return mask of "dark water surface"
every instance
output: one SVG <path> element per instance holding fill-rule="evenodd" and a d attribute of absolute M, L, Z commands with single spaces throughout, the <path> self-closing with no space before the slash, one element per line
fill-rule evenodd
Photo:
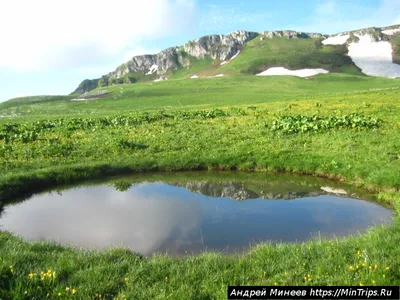
<path fill-rule="evenodd" d="M 187 253 L 198 253 L 204 250 L 225 252 L 230 253 L 244 250 L 255 243 L 270 241 L 277 242 L 296 242 L 311 239 L 317 236 L 331 237 L 353 234 L 364 231 L 370 226 L 391 222 L 393 211 L 373 202 L 354 198 L 373 199 L 370 195 L 323 180 L 301 177 L 236 173 L 230 174 L 184 173 L 182 174 L 160 174 L 113 178 L 107 181 L 34 195 L 28 200 L 11 204 L 6 204 L 0 218 L 0 230 L 8 230 L 29 240 L 54 240 L 58 242 L 81 247 L 102 249 L 117 246 L 125 246 L 136 252 L 147 255 L 157 252 L 168 253 L 175 256 Z M 347 194 L 328 193 L 320 188 L 325 186 L 345 190 Z"/>

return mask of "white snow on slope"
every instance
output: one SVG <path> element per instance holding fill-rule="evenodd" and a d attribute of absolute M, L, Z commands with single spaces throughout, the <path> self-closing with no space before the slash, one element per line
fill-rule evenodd
<path fill-rule="evenodd" d="M 234 59 L 239 55 L 240 51 L 240 49 L 235 55 L 230 58 L 230 60 L 233 60 Z"/>
<path fill-rule="evenodd" d="M 155 79 L 154 82 L 158 82 L 163 81 L 168 79 L 165 79 L 161 77 L 162 78 Z"/>
<path fill-rule="evenodd" d="M 158 66 L 154 64 L 154 65 L 151 66 L 149 72 L 144 75 L 150 75 L 157 71 L 158 67 Z"/>
<path fill-rule="evenodd" d="M 219 74 L 217 75 L 213 76 L 215 77 L 223 77 L 225 75 L 223 74 Z"/>
<path fill-rule="evenodd" d="M 80 101 L 93 100 L 100 99 L 98 98 L 74 98 L 76 99 L 71 99 L 71 101 Z"/>
<path fill-rule="evenodd" d="M 349 37 L 349 35 L 336 35 L 338 36 L 333 36 L 326 39 L 321 42 L 325 45 L 339 45 L 344 44 Z"/>
<path fill-rule="evenodd" d="M 400 32 L 400 28 L 396 28 L 398 29 L 385 30 L 381 32 L 387 35 L 393 35 L 399 32 Z"/>
<path fill-rule="evenodd" d="M 191 76 L 190 78 L 194 79 L 195 78 L 200 78 L 196 75 Z"/>
<path fill-rule="evenodd" d="M 239 55 L 240 51 L 240 49 L 236 54 L 231 57 L 228 61 L 224 61 L 220 63 L 221 66 L 228 63 L 230 61 L 234 59 Z"/>
<path fill-rule="evenodd" d="M 267 70 L 255 75 L 257 76 L 261 76 L 280 75 L 289 75 L 301 77 L 306 77 L 316 75 L 322 73 L 329 73 L 329 71 L 322 69 L 309 69 L 291 70 L 281 67 L 274 67 Z"/>
<path fill-rule="evenodd" d="M 379 42 L 374 42 L 369 35 L 355 35 L 360 38 L 358 43 L 350 43 L 348 47 L 349 51 L 348 54 L 356 65 L 361 69 L 363 73 L 372 76 L 379 76 L 393 78 L 400 77 L 400 65 L 392 63 L 392 48 L 390 42 L 383 41 Z"/>

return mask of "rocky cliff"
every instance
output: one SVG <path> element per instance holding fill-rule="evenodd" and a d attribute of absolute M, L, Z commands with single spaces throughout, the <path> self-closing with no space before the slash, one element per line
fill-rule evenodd
<path fill-rule="evenodd" d="M 318 33 L 311 33 L 299 32 L 288 30 L 284 30 L 282 31 L 267 31 L 261 32 L 261 35 L 268 38 L 280 37 L 289 38 L 287 39 L 294 38 L 324 38 L 328 36 Z"/>
<path fill-rule="evenodd" d="M 83 94 L 98 87 L 98 83 L 99 79 L 95 79 L 89 80 L 91 79 L 85 79 L 85 80 L 81 82 L 79 86 L 71 93 L 74 94 Z"/>
<path fill-rule="evenodd" d="M 367 34 L 375 41 L 393 41 L 394 36 L 400 34 L 399 24 L 381 28 L 374 27 L 340 33 L 333 35 L 326 35 L 318 33 L 308 33 L 289 30 L 275 31 L 251 32 L 240 30 L 224 35 L 211 35 L 192 40 L 179 47 L 172 47 L 153 55 L 140 55 L 134 57 L 100 79 L 84 80 L 74 92 L 80 94 L 87 92 L 99 86 L 127 83 L 133 83 L 139 81 L 156 81 L 165 79 L 179 69 L 188 69 L 199 60 L 207 58 L 213 60 L 212 64 L 218 67 L 224 65 L 234 58 L 248 42 L 258 37 L 262 40 L 277 38 L 285 38 L 290 40 L 303 39 L 315 39 L 321 41 L 332 37 L 337 40 L 345 37 L 344 41 L 340 43 L 336 41 L 332 44 L 342 44 L 342 48 L 331 51 L 331 56 L 323 57 L 324 53 L 312 52 L 312 46 L 303 51 L 316 58 L 321 66 L 336 72 L 343 64 L 353 65 L 352 60 L 337 56 L 339 52 L 346 56 L 348 43 L 357 43 L 360 36 Z M 263 67 L 273 64 L 273 58 L 268 60 L 260 61 L 246 70 L 241 70 L 245 74 L 252 74 L 250 70 L 264 71 Z M 397 62 L 399 55 L 397 53 L 400 46 L 392 42 L 394 51 L 393 61 Z M 303 53 L 300 61 L 309 61 L 308 57 Z M 302 66 L 309 67 L 309 65 L 299 62 L 294 67 Z M 284 61 L 279 66 L 289 64 Z M 194 79 L 199 76 L 192 75 Z M 291 53 L 297 50 L 293 48 Z M 260 66 L 256 65 L 261 62 Z"/>
<path fill-rule="evenodd" d="M 205 36 L 201 38 L 187 42 L 182 47 L 174 47 L 166 49 L 155 55 L 144 55 L 136 56 L 126 63 L 118 67 L 115 71 L 108 74 L 108 78 L 115 79 L 121 78 L 129 73 L 141 73 L 144 75 L 164 75 L 169 72 L 176 70 L 181 67 L 187 67 L 191 64 L 189 57 L 192 57 L 201 59 L 207 56 L 216 59 L 224 60 L 230 58 L 238 52 L 246 42 L 256 37 L 259 33 L 242 31 L 236 31 L 226 35 L 215 35 Z"/>
<path fill-rule="evenodd" d="M 198 59 L 202 59 L 209 57 L 215 60 L 225 61 L 235 56 L 247 42 L 255 38 L 260 35 L 266 38 L 280 37 L 293 38 L 321 38 L 325 35 L 314 33 L 307 33 L 292 31 L 266 31 L 261 33 L 239 30 L 226 35 L 210 35 L 186 42 L 183 46 L 177 47 L 172 47 L 153 55 L 142 55 L 136 56 L 120 66 L 115 70 L 102 77 L 112 82 L 120 83 L 133 82 L 128 80 L 121 80 L 123 78 L 127 79 L 128 74 L 134 74 L 138 77 L 143 77 L 147 76 L 151 79 L 161 78 L 167 74 L 179 69 L 189 67 L 193 58 Z M 97 87 L 98 79 L 93 80 L 86 80 L 73 92 L 81 94 L 89 91 Z"/>

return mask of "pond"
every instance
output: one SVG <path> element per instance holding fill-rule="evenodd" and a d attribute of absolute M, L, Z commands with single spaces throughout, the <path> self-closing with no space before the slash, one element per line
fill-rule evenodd
<path fill-rule="evenodd" d="M 320 237 L 340 237 L 361 232 L 372 226 L 391 223 L 393 210 L 373 202 L 374 197 L 366 192 L 320 179 L 302 176 L 241 173 L 200 173 L 187 172 L 183 173 L 144 174 L 125 177 L 115 177 L 102 181 L 90 182 L 82 185 L 65 187 L 32 195 L 27 199 L 6 203 L 0 216 L 0 230 L 7 230 L 28 240 L 52 240 L 65 244 L 86 248 L 103 249 L 122 245 L 140 254 L 167 253 L 172 256 L 200 253 L 204 251 L 219 251 L 225 253 L 240 252 L 255 244 L 262 242 L 299 242 Z"/>

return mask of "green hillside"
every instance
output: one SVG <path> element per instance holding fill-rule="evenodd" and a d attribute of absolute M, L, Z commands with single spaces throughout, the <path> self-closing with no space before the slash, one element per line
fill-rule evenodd
<path fill-rule="evenodd" d="M 320 68 L 326 69 L 332 72 L 336 72 L 357 75 L 363 75 L 357 66 L 355 66 L 350 57 L 346 56 L 347 52 L 347 47 L 343 45 L 330 45 L 326 46 L 321 43 L 322 39 L 298 38 L 300 39 L 273 38 L 268 40 L 268 38 L 263 40 L 255 39 L 246 44 L 239 56 L 229 63 L 221 67 L 221 71 L 231 74 L 257 74 L 271 67 L 284 67 L 289 69 Z"/>
<path fill-rule="evenodd" d="M 294 101 L 318 96 L 325 97 L 330 94 L 342 94 L 357 91 L 367 90 L 371 88 L 390 88 L 399 86 L 399 80 L 376 77 L 358 76 L 343 74 L 323 74 L 306 79 L 290 76 L 271 76 L 261 77 L 240 75 L 214 78 L 180 79 L 157 82 L 148 82 L 99 88 L 90 92 L 92 94 L 102 90 L 110 92 L 99 100 L 69 101 L 73 96 L 55 96 L 18 98 L 0 104 L 0 123 L 6 122 L 11 118 L 24 120 L 44 117 L 82 115 L 82 116 L 101 115 L 108 115 L 112 113 L 123 113 L 132 111 L 158 109 L 162 108 L 167 109 L 176 108 L 176 109 L 221 107 L 235 105 L 279 103 L 283 105 L 287 101 Z"/>
<path fill-rule="evenodd" d="M 10 206 L 29 199 L 34 194 L 53 189 L 59 192 L 72 186 L 126 174 L 163 182 L 163 172 L 218 172 L 233 181 L 241 181 L 238 172 L 249 178 L 255 174 L 264 180 L 278 173 L 297 174 L 299 182 L 306 176 L 329 183 L 330 187 L 345 186 L 349 197 L 353 198 L 352 190 L 371 195 L 371 201 L 393 209 L 393 223 L 373 227 L 362 233 L 341 237 L 319 237 L 303 243 L 252 243 L 250 249 L 233 255 L 208 252 L 176 258 L 163 254 L 145 257 L 121 247 L 102 251 L 75 248 L 47 241 L 28 241 L 0 227 L 0 299 L 226 299 L 226 285 L 275 286 L 397 286 L 400 278 L 400 79 L 364 76 L 347 55 L 346 46 L 324 46 L 318 38 L 264 38 L 258 36 L 244 45 L 239 55 L 224 66 L 219 59 L 187 57 L 191 64 L 166 74 L 168 80 L 154 82 L 160 75 L 143 72 L 128 73 L 112 80 L 108 77 L 84 81 L 79 88 L 81 92 L 91 89 L 87 95 L 73 94 L 66 96 L 38 96 L 15 98 L 0 104 L 0 218 Z M 331 72 L 306 78 L 291 76 L 254 76 L 265 69 L 278 66 L 290 69 L 323 68 Z M 391 39 L 394 60 L 400 60 L 400 34 Z M 133 182 L 116 180 L 115 187 L 128 186 Z M 322 213 L 315 213 L 315 219 L 329 219 Z M 187 173 L 177 173 L 175 179 L 185 178 Z M 46 218 L 38 213 L 33 218 Z M 77 100 L 90 96 L 95 99 Z M 125 228 L 135 233 L 136 228 Z M 120 70 L 127 70 L 125 63 Z M 226 76 L 210 78 L 218 74 Z"/>
<path fill-rule="evenodd" d="M 364 76 L 360 70 L 352 61 L 350 57 L 346 55 L 348 51 L 346 45 L 324 45 L 321 43 L 322 39 L 301 38 L 295 39 L 291 39 L 275 37 L 271 39 L 267 38 L 262 40 L 258 38 L 254 39 L 247 43 L 236 58 L 221 66 L 221 61 L 208 58 L 203 60 L 192 58 L 190 68 L 183 68 L 173 73 L 171 78 L 187 78 L 196 75 L 200 77 L 207 76 L 214 76 L 218 74 L 223 74 L 232 76 L 239 75 L 254 75 L 263 71 L 271 67 L 284 67 L 290 69 L 317 68 L 322 68 L 333 72 Z"/>
<path fill-rule="evenodd" d="M 186 256 L 176 259 L 163 254 L 146 258 L 121 248 L 104 251 L 91 251 L 69 247 L 50 242 L 26 241 L 4 230 L 0 230 L 0 298 L 9 299 L 54 299 L 58 298 L 101 299 L 226 299 L 226 285 L 395 285 L 400 277 L 398 265 L 400 237 L 400 147 L 400 80 L 343 74 L 319 75 L 308 79 L 286 76 L 257 77 L 252 75 L 242 75 L 217 78 L 179 79 L 158 82 L 145 82 L 101 88 L 91 92 L 103 90 L 110 92 L 104 98 L 84 101 L 69 101 L 70 96 L 29 97 L 11 100 L 0 105 L 0 212 L 18 199 L 46 189 L 119 174 L 163 171 L 218 170 L 297 173 L 329 178 L 373 192 L 377 200 L 394 209 L 394 224 L 371 228 L 365 233 L 344 238 L 322 239 L 294 244 L 256 244 L 248 251 L 230 256 L 219 253 Z M 254 65 L 250 60 L 247 64 L 239 55 L 235 63 L 245 65 L 250 71 Z M 233 61 L 224 67 L 233 74 L 236 70 Z"/>
<path fill-rule="evenodd" d="M 10 99 L 4 102 L 0 103 L 0 109 L 5 109 L 13 107 L 16 107 L 40 103 L 52 102 L 50 103 L 53 104 L 56 102 L 59 102 L 71 100 L 74 96 L 75 95 L 68 95 L 70 96 L 62 95 L 45 95 L 43 96 L 33 96 L 21 97 Z"/>

